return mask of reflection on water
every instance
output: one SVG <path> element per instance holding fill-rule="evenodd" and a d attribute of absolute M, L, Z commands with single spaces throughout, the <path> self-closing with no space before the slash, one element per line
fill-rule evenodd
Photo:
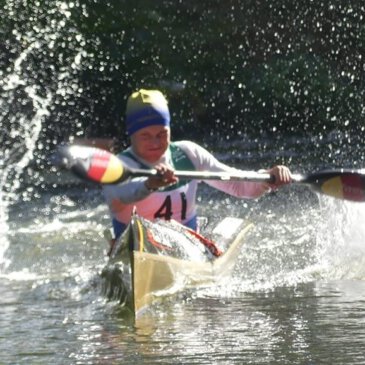
<path fill-rule="evenodd" d="M 8 236 L 10 244 L 5 257 L 10 263 L 0 276 L 0 351 L 2 362 L 22 364 L 39 363 L 152 364 L 156 363 L 197 364 L 235 364 L 250 363 L 261 364 L 360 363 L 365 345 L 364 307 L 365 299 L 363 229 L 360 223 L 365 214 L 363 205 L 342 202 L 316 196 L 308 190 L 286 188 L 257 202 L 244 201 L 212 195 L 204 189 L 200 204 L 208 211 L 211 222 L 223 215 L 245 217 L 256 224 L 239 257 L 233 276 L 216 286 L 186 293 L 164 300 L 135 321 L 130 312 L 113 302 L 108 302 L 101 294 L 100 272 L 105 264 L 104 256 L 106 247 L 102 237 L 103 228 L 109 222 L 106 209 L 91 193 L 82 198 L 71 195 L 75 205 L 61 195 L 28 204 L 26 209 L 12 210 Z M 38 339 L 36 346 L 19 339 L 35 335 Z"/>
<path fill-rule="evenodd" d="M 133 324 L 124 313 L 105 319 L 102 335 L 97 338 L 90 335 L 85 339 L 89 357 L 81 349 L 77 358 L 102 363 L 108 360 L 116 362 L 145 364 L 164 363 L 175 364 L 240 364 L 244 363 L 267 364 L 277 364 L 326 363 L 330 364 L 359 363 L 362 355 L 365 330 L 362 322 L 365 314 L 363 309 L 354 312 L 354 308 L 362 307 L 365 298 L 363 282 L 353 282 L 349 285 L 335 281 L 302 284 L 292 287 L 281 287 L 269 292 L 244 294 L 237 298 L 195 297 L 172 303 L 168 301 L 138 320 Z M 93 357 L 91 348 L 97 355 Z"/>

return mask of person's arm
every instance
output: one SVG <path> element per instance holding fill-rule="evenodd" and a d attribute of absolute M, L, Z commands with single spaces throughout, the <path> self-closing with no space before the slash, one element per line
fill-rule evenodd
<path fill-rule="evenodd" d="M 269 183 L 246 181 L 226 181 L 210 180 L 206 180 L 205 183 L 232 196 L 243 198 L 257 198 L 268 192 L 272 191 L 272 187 Z M 212 171 L 221 171 L 234 172 L 239 170 L 230 167 L 220 162 L 217 166 L 216 164 L 217 170 L 209 170 Z"/>
<path fill-rule="evenodd" d="M 209 180 L 205 180 L 205 183 L 215 188 L 233 196 L 247 198 L 257 198 L 279 185 L 285 183 L 284 180 L 290 179 L 290 172 L 288 177 L 286 170 L 284 173 L 282 168 L 276 167 L 267 171 L 275 176 L 277 183 L 273 184 L 245 181 L 229 181 Z M 214 172 L 223 171 L 231 172 L 240 171 L 236 169 L 224 164 L 216 159 L 212 154 L 202 147 L 190 141 L 183 141 L 180 145 L 191 159 L 197 170 L 202 171 L 210 171 Z"/>
<path fill-rule="evenodd" d="M 116 185 L 105 185 L 103 188 L 103 193 L 108 202 L 114 199 L 118 199 L 125 204 L 130 204 L 144 199 L 152 193 L 160 188 L 175 184 L 178 180 L 174 175 L 174 170 L 170 167 L 162 163 L 153 167 L 159 172 L 158 176 L 143 177 L 133 178 Z M 128 165 L 134 167 L 138 167 L 135 162 L 127 157 L 121 157 L 122 161 Z"/>
<path fill-rule="evenodd" d="M 111 185 L 103 185 L 103 193 L 107 201 L 111 201 L 114 199 L 119 199 L 123 204 L 128 204 L 142 200 L 146 198 L 152 191 L 146 185 L 147 178 L 143 177 L 139 178 L 134 178 L 119 184 Z"/>

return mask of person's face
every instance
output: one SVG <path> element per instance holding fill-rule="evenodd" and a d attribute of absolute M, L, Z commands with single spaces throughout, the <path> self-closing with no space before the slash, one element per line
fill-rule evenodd
<path fill-rule="evenodd" d="M 170 141 L 170 128 L 165 126 L 159 125 L 153 125 L 148 127 L 143 128 L 132 134 L 131 139 L 131 143 L 133 150 L 136 154 L 138 156 L 150 163 L 155 163 L 160 159 L 167 149 L 169 145 Z"/>

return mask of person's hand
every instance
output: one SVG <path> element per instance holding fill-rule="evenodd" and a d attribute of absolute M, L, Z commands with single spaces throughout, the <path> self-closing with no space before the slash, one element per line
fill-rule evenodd
<path fill-rule="evenodd" d="M 289 183 L 292 181 L 291 173 L 288 167 L 280 165 L 273 167 L 267 171 L 268 173 L 274 177 L 274 182 L 269 184 L 271 187 L 276 188 Z"/>
<path fill-rule="evenodd" d="M 171 167 L 164 164 L 160 164 L 154 167 L 158 174 L 157 176 L 151 176 L 146 180 L 145 184 L 148 190 L 156 190 L 160 188 L 172 185 L 178 182 L 178 178 L 175 176 L 174 171 Z"/>

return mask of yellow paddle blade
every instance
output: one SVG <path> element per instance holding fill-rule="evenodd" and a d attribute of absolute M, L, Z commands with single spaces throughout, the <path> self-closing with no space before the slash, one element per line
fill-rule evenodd
<path fill-rule="evenodd" d="M 344 194 L 342 181 L 341 177 L 335 177 L 324 182 L 321 188 L 322 192 L 327 195 L 329 195 L 336 198 L 342 199 L 344 198 Z"/>

